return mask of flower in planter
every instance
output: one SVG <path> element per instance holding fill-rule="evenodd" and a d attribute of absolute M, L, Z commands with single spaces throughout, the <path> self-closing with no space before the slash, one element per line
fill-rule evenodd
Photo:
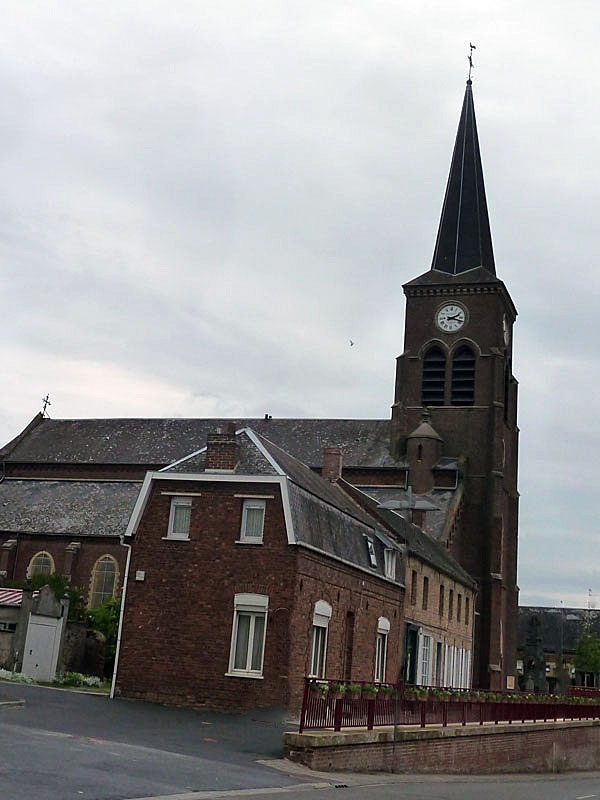
<path fill-rule="evenodd" d="M 404 690 L 404 694 L 405 698 L 409 700 L 413 700 L 418 699 L 421 695 L 421 691 L 414 687 L 409 687 Z"/>
<path fill-rule="evenodd" d="M 375 700 L 378 693 L 378 687 L 374 685 L 367 685 L 362 687 L 362 696 L 369 700 Z"/>
<path fill-rule="evenodd" d="M 347 688 L 347 690 L 350 695 L 352 699 L 356 699 L 360 698 L 362 690 L 362 686 L 359 684 L 350 684 Z"/>
<path fill-rule="evenodd" d="M 317 681 L 310 684 L 310 690 L 314 693 L 324 697 L 328 695 L 329 691 L 329 684 L 325 682 L 319 682 Z"/>
<path fill-rule="evenodd" d="M 336 698 L 342 698 L 346 690 L 346 685 L 343 683 L 335 682 L 329 685 L 329 689 L 330 695 Z"/>

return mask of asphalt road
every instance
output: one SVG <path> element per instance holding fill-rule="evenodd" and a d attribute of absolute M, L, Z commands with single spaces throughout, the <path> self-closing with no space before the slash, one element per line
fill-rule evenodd
<path fill-rule="evenodd" d="M 25 699 L 23 707 L 0 706 L 0 796 L 14 800 L 59 800 L 77 798 L 100 800 L 121 800 L 189 792 L 289 786 L 303 781 L 262 764 L 257 760 L 280 757 L 283 732 L 286 728 L 285 715 L 280 712 L 256 712 L 246 715 L 226 715 L 167 708 L 156 705 L 31 686 L 0 683 L 0 699 Z"/>
<path fill-rule="evenodd" d="M 592 776 L 521 776 L 501 778 L 455 778 L 393 779 L 383 782 L 377 782 L 377 778 L 373 776 L 356 785 L 298 790 L 291 788 L 272 793 L 261 793 L 239 792 L 224 794 L 219 792 L 203 793 L 185 796 L 180 800 L 215 800 L 226 797 L 230 800 L 301 800 L 386 800 L 561 800 L 589 800 L 600 797 L 600 775 Z"/>
<path fill-rule="evenodd" d="M 289 726 L 283 713 L 273 711 L 234 715 L 165 708 L 160 706 L 37 687 L 0 683 L 0 700 L 23 698 L 26 704 L 18 707 L 0 706 L 0 796 L 9 800 L 140 800 L 167 798 L 171 800 L 215 800 L 219 798 L 246 798 L 252 800 L 448 800 L 600 800 L 600 773 L 542 776 L 464 777 L 365 775 L 314 773 L 280 761 L 282 734 Z"/>

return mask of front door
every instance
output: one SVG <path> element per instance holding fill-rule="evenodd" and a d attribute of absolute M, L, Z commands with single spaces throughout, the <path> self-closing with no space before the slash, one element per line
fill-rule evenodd
<path fill-rule="evenodd" d="M 412 685 L 416 684 L 417 672 L 418 640 L 418 628 L 409 624 L 406 626 L 405 635 L 405 659 L 404 678 L 405 682 Z"/>

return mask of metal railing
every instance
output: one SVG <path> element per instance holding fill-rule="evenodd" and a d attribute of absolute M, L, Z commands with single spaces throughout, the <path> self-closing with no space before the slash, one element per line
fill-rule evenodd
<path fill-rule="evenodd" d="M 514 723 L 566 720 L 600 719 L 600 703 L 566 701 L 561 699 L 537 699 L 525 694 L 494 693 L 494 699 L 487 697 L 476 697 L 468 690 L 446 692 L 450 696 L 440 697 L 445 691 L 439 689 L 423 690 L 420 697 L 413 696 L 413 691 L 402 684 L 394 685 L 360 684 L 360 694 L 357 689 L 358 685 L 340 681 L 322 681 L 306 678 L 300 721 L 299 731 L 314 729 L 332 729 L 339 732 L 342 728 L 362 727 L 369 730 L 381 726 L 403 726 L 452 725 Z"/>

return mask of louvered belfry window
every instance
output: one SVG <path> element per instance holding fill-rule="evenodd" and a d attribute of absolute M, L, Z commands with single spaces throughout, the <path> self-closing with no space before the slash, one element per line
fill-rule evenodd
<path fill-rule="evenodd" d="M 475 355 L 469 346 L 463 345 L 455 351 L 452 361 L 452 371 L 451 404 L 455 406 L 466 406 L 474 404 L 475 384 Z"/>
<path fill-rule="evenodd" d="M 434 346 L 428 350 L 423 359 L 422 388 L 422 406 L 439 406 L 444 405 L 445 375 L 446 371 L 446 357 L 444 352 L 440 347 Z"/>

